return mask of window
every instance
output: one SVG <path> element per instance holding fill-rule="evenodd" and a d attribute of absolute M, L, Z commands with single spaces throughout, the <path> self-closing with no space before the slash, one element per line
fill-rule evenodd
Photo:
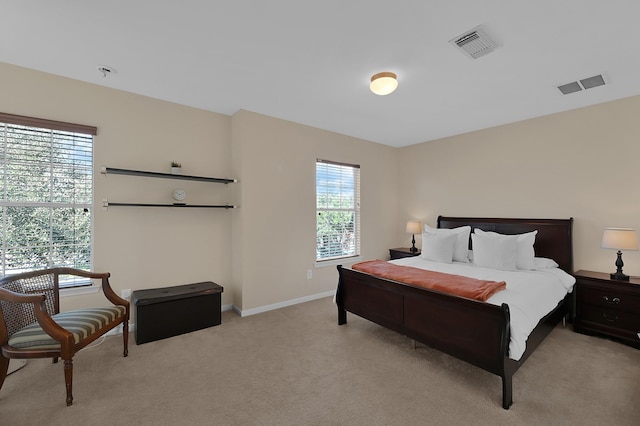
<path fill-rule="evenodd" d="M 70 267 L 91 270 L 91 248 L 93 171 L 92 150 L 96 127 L 84 126 L 0 113 L 0 221 L 0 272 L 4 275 L 51 267 Z"/>
<path fill-rule="evenodd" d="M 360 255 L 360 166 L 345 164 L 322 160 L 317 160 L 316 165 L 317 230 L 316 247 L 316 260 L 321 261 L 347 257 L 352 257 Z"/>

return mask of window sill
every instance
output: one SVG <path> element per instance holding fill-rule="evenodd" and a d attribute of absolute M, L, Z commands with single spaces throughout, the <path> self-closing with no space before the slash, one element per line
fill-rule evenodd
<path fill-rule="evenodd" d="M 93 294 L 97 293 L 100 289 L 101 286 L 97 285 L 91 285 L 87 286 L 80 286 L 64 288 L 60 288 L 60 297 L 76 296 L 77 295 Z"/>
<path fill-rule="evenodd" d="M 362 256 L 359 256 L 339 258 L 340 259 L 335 259 L 323 261 L 316 261 L 313 266 L 316 268 L 339 265 L 350 264 L 363 260 Z"/>

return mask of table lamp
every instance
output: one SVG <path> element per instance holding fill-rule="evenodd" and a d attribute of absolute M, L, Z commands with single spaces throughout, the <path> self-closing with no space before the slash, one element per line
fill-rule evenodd
<path fill-rule="evenodd" d="M 624 274 L 622 270 L 623 265 L 621 250 L 631 250 L 636 251 L 639 249 L 637 235 L 635 229 L 623 228 L 608 228 L 604 230 L 601 247 L 604 248 L 617 250 L 617 259 L 615 263 L 617 270 L 616 272 L 610 274 L 611 279 L 625 281 L 629 281 L 629 276 Z"/>
<path fill-rule="evenodd" d="M 417 233 L 421 233 L 422 231 L 421 223 L 418 221 L 408 221 L 406 227 L 406 232 L 412 234 L 412 246 L 410 249 L 411 252 L 417 252 L 418 250 L 415 245 L 415 234 Z"/>

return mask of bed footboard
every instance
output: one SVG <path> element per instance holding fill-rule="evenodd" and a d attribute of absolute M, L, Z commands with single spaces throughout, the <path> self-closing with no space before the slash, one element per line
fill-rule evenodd
<path fill-rule="evenodd" d="M 483 369 L 501 377 L 503 386 L 503 407 L 508 409 L 512 402 L 512 374 L 516 371 L 512 368 L 507 368 L 508 354 L 510 315 L 508 305 L 496 306 L 435 291 L 411 286 L 346 268 L 338 266 L 339 278 L 336 300 L 338 308 L 338 323 L 342 325 L 347 323 L 347 311 L 369 320 Z"/>

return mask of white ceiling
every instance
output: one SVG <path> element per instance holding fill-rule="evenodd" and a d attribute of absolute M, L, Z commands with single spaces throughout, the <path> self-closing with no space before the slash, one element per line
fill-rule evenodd
<path fill-rule="evenodd" d="M 640 13 L 639 0 L 386 0 L 226 0 L 191 0 L 171 1 L 145 0 L 2 0 L 0 10 L 0 61 L 228 115 L 244 109 L 393 146 L 403 146 L 640 94 L 640 53 L 636 36 Z M 503 45 L 493 53 L 473 61 L 449 44 L 449 40 L 481 24 Z M 383 70 L 397 73 L 400 87 L 392 94 L 381 98 L 368 90 L 370 76 Z M 564 96 L 555 86 L 602 73 L 607 85 Z M 118 72 L 104 79 L 97 69 L 100 64 L 112 67 Z"/>

